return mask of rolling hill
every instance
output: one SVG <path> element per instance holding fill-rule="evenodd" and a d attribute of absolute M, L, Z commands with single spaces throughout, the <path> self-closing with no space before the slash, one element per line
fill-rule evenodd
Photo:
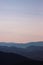
<path fill-rule="evenodd" d="M 42 61 L 38 61 L 30 59 L 20 55 L 14 53 L 10 53 L 0 52 L 0 65 L 33 65 L 37 64 L 41 65 L 43 62 Z"/>
<path fill-rule="evenodd" d="M 26 57 L 31 59 L 39 61 L 43 61 L 43 42 L 33 42 L 25 44 L 21 44 L 13 43 L 8 43 L 0 42 L 0 50 L 1 52 L 10 53 L 15 53 Z"/>

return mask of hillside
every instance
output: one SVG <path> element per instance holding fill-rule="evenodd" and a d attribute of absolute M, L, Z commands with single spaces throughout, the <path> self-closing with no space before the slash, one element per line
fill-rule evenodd
<path fill-rule="evenodd" d="M 42 61 L 38 62 L 40 61 L 36 61 L 25 57 L 14 53 L 10 53 L 0 52 L 0 65 L 28 65 L 39 64 L 43 63 Z"/>

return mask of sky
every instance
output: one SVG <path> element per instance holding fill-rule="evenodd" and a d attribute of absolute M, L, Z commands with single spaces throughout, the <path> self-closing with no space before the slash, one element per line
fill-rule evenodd
<path fill-rule="evenodd" d="M 19 43 L 24 42 L 28 42 L 39 41 L 43 41 L 43 0 L 0 0 L 0 41 L 5 42 L 21 42 Z"/>

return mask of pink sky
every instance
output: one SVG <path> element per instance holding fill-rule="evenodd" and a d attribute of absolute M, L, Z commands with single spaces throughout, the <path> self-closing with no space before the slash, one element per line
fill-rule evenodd
<path fill-rule="evenodd" d="M 32 0 L 34 1 L 30 0 L 32 1 L 28 0 L 24 0 L 26 1 L 22 0 L 23 1 L 18 0 L 10 0 L 12 1 L 8 0 L 1 0 L 3 1 L 0 0 L 0 41 L 8 42 L 6 41 L 13 42 L 26 42 L 39 41 L 43 41 L 43 1 L 41 0 L 40 1 L 34 0 L 36 1 Z"/>

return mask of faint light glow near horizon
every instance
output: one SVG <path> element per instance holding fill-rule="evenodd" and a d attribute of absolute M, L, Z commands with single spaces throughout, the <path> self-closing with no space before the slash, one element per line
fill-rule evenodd
<path fill-rule="evenodd" d="M 43 41 L 43 0 L 0 0 L 0 41 L 4 42 L 8 41 L 6 42 L 26 42 L 39 41 Z"/>

